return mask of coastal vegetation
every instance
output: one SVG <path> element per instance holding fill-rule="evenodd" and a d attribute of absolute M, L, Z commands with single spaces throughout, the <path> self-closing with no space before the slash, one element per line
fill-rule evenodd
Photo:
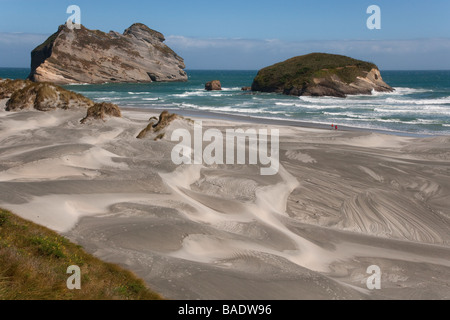
<path fill-rule="evenodd" d="M 364 94 L 369 93 L 373 90 L 380 91 L 393 91 L 390 87 L 382 81 L 378 68 L 375 64 L 340 55 L 320 53 L 312 53 L 302 56 L 295 57 L 260 70 L 254 80 L 252 87 L 252 91 L 273 92 L 282 93 L 290 95 L 334 96 L 343 97 L 349 94 Z M 367 81 L 357 81 L 362 77 Z"/>
<path fill-rule="evenodd" d="M 121 111 L 119 107 L 116 105 L 111 103 L 103 102 L 101 103 L 95 103 L 94 106 L 93 106 L 88 109 L 86 117 L 81 120 L 82 124 L 86 123 L 89 119 L 101 120 L 105 120 L 105 118 L 109 116 L 112 117 L 122 117 Z"/>
<path fill-rule="evenodd" d="M 0 99 L 9 99 L 6 103 L 6 111 L 16 111 L 26 109 L 34 109 L 40 111 L 49 111 L 57 109 L 61 109 L 65 110 L 78 108 L 87 109 L 87 114 L 81 121 L 84 125 L 89 119 L 100 120 L 104 120 L 108 117 L 121 117 L 121 110 L 117 105 L 105 102 L 100 103 L 96 103 L 84 96 L 51 83 L 38 83 L 27 80 L 11 80 L 7 79 L 0 82 Z"/>
<path fill-rule="evenodd" d="M 37 83 L 26 80 L 15 80 L 9 82 L 0 84 L 0 94 L 6 97 L 10 96 L 10 97 L 6 105 L 6 111 L 14 111 L 24 109 L 35 109 L 41 111 L 48 111 L 54 109 L 68 109 L 72 107 L 83 107 L 85 108 L 94 105 L 94 102 L 80 94 L 70 91 L 51 83 Z"/>
<path fill-rule="evenodd" d="M 0 209 L 0 300 L 158 300 L 163 298 L 148 288 L 143 281 L 132 273 L 116 265 L 103 262 L 87 253 L 79 246 L 72 243 L 64 237 L 48 229 L 23 219 L 6 210 Z M 67 272 L 68 267 L 73 265 L 80 267 L 81 271 L 81 290 L 68 290 L 67 285 L 67 280 L 70 276 Z"/>
<path fill-rule="evenodd" d="M 149 134 L 154 133 L 158 134 L 154 140 L 160 140 L 164 138 L 165 134 L 164 129 L 172 123 L 172 122 L 177 119 L 181 117 L 177 115 L 169 113 L 168 111 L 163 111 L 157 120 L 156 116 L 149 119 L 149 123 L 147 127 L 141 131 L 137 137 L 137 139 L 144 139 Z"/>

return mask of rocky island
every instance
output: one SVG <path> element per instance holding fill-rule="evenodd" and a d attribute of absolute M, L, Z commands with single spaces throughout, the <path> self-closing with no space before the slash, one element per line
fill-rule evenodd
<path fill-rule="evenodd" d="M 175 81 L 187 81 L 184 60 L 164 43 L 165 39 L 163 34 L 149 28 L 145 24 L 135 23 L 122 34 L 113 31 L 106 33 L 96 30 L 89 30 L 83 26 L 79 29 L 70 29 L 65 25 L 60 26 L 57 32 L 51 36 L 47 40 L 32 51 L 31 72 L 28 79 L 38 82 L 51 82 L 59 84 L 87 83 L 91 84 L 108 82 L 113 83 L 128 82 L 135 83 Z"/>
<path fill-rule="evenodd" d="M 259 71 L 252 85 L 252 91 L 283 93 L 287 95 L 304 96 L 323 96 L 346 97 L 347 95 L 366 94 L 371 94 L 373 90 L 380 92 L 391 92 L 395 90 L 384 82 L 378 68 L 375 64 L 339 55 L 319 53 L 313 53 L 306 55 L 296 57 L 263 69 Z"/>

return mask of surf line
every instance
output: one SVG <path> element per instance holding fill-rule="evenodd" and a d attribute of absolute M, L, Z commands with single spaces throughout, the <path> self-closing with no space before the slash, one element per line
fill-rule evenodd
<path fill-rule="evenodd" d="M 269 176 L 276 175 L 279 171 L 279 155 L 280 151 L 279 142 L 279 137 L 280 133 L 278 129 L 271 129 L 269 134 L 269 129 L 249 129 L 245 130 L 241 129 L 226 129 L 225 138 L 223 133 L 218 129 L 209 129 L 203 132 L 203 128 L 202 121 L 194 121 L 194 137 L 192 138 L 191 132 L 186 129 L 180 128 L 173 131 L 171 139 L 172 142 L 180 142 L 173 148 L 171 156 L 173 163 L 177 165 L 187 164 L 188 165 L 194 164 L 199 165 L 221 165 L 225 164 L 230 165 L 243 165 L 247 164 L 252 165 L 261 165 L 260 173 L 264 176 Z M 224 156 L 224 137 L 226 146 L 226 153 Z M 270 156 L 268 151 L 269 147 L 269 137 L 270 139 Z M 203 149 L 205 142 L 209 144 Z M 247 148 L 248 150 L 248 163 L 247 160 Z"/>

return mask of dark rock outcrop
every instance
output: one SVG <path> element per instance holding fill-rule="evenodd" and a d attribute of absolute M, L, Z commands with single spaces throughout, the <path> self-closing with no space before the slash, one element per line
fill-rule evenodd
<path fill-rule="evenodd" d="M 282 93 L 288 95 L 303 96 L 327 96 L 344 97 L 348 95 L 363 94 L 371 94 L 373 90 L 380 92 L 392 92 L 394 89 L 384 82 L 377 66 L 371 63 L 358 60 L 343 56 L 319 53 L 315 53 L 307 55 L 296 57 L 263 69 L 259 71 L 253 83 L 252 88 L 253 91 L 270 92 Z"/>
<path fill-rule="evenodd" d="M 221 91 L 222 89 L 221 82 L 218 80 L 214 80 L 209 82 L 205 84 L 205 90 L 210 91 Z"/>
<path fill-rule="evenodd" d="M 83 26 L 79 29 L 70 30 L 66 25 L 60 26 L 57 32 L 50 37 L 42 44 L 32 51 L 32 58 L 30 80 L 38 82 L 51 82 L 59 84 L 84 83 L 127 82 L 181 81 L 187 81 L 184 60 L 164 43 L 165 39 L 162 34 L 149 28 L 142 24 L 137 23 L 133 25 L 122 34 L 115 32 L 106 33 L 96 30 L 89 30 Z"/>

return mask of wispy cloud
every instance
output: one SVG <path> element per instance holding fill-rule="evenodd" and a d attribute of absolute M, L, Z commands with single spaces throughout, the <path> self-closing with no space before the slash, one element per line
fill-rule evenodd
<path fill-rule="evenodd" d="M 32 45 L 41 43 L 47 39 L 49 35 L 40 34 L 24 33 L 1 33 L 0 31 L 0 45 L 21 45 L 25 44 Z"/>
<path fill-rule="evenodd" d="M 22 33 L 0 33 L 0 67 L 30 67 L 30 53 L 34 48 L 47 39 L 49 35 L 42 34 Z"/>
<path fill-rule="evenodd" d="M 186 60 L 187 69 L 258 69 L 289 58 L 295 56 L 313 52 L 321 52 L 341 54 L 373 62 L 383 69 L 450 69 L 450 38 L 432 39 L 386 40 L 351 40 L 307 41 L 292 42 L 275 39 L 267 39 L 263 40 L 253 39 L 227 38 L 195 38 L 175 35 L 166 37 L 166 43 Z M 26 67 L 30 66 L 30 52 L 47 38 L 49 34 L 15 33 L 0 33 L 0 66 Z"/>
<path fill-rule="evenodd" d="M 257 69 L 282 60 L 295 56 L 312 52 L 321 52 L 341 54 L 374 62 L 384 69 L 450 69 L 450 62 L 448 58 L 450 54 L 450 39 L 422 39 L 400 40 L 342 40 L 289 42 L 276 39 L 259 40 L 247 39 L 203 39 L 180 36 L 169 36 L 166 43 L 185 58 L 188 66 L 192 68 L 219 68 L 252 69 Z"/>

